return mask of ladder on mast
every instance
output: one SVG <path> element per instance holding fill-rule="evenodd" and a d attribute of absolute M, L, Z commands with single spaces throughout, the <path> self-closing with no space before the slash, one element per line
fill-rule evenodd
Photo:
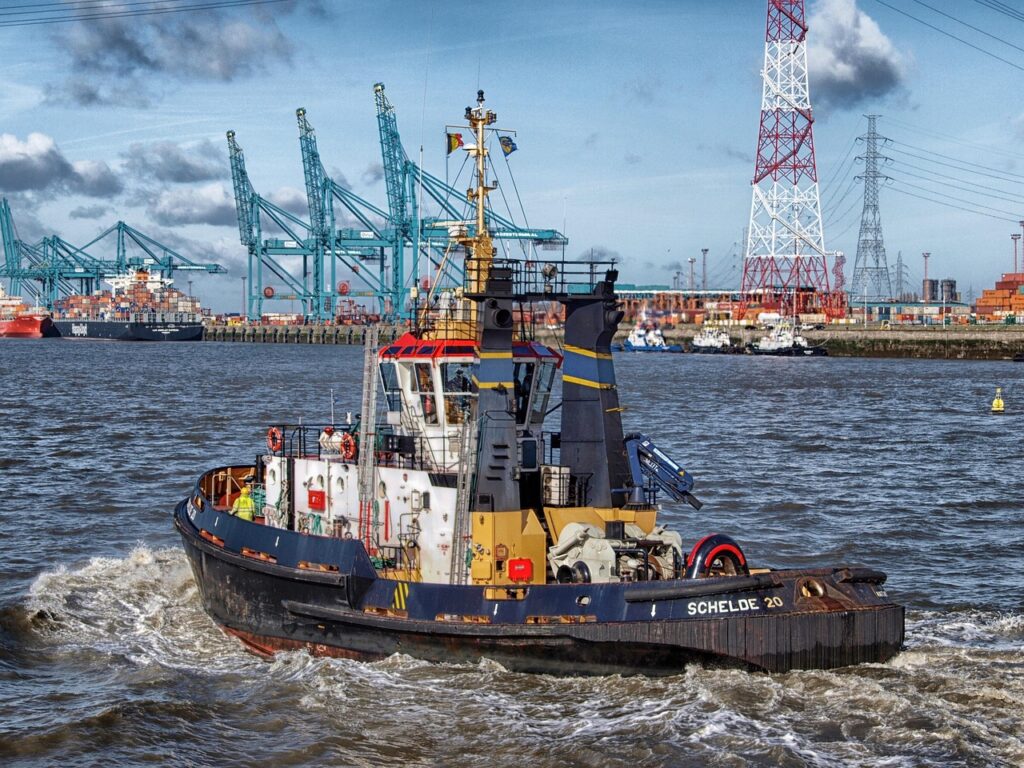
<path fill-rule="evenodd" d="M 475 407 L 471 407 L 465 415 L 460 438 L 459 460 L 457 470 L 456 503 L 450 572 L 450 584 L 468 584 L 471 538 L 471 520 L 470 507 L 473 491 L 473 483 L 476 461 L 478 426 L 474 417 Z"/>
<path fill-rule="evenodd" d="M 379 524 L 376 512 L 374 483 L 375 429 L 377 402 L 377 353 L 379 332 L 376 326 L 368 326 L 364 335 L 364 358 L 362 404 L 359 433 L 358 481 L 359 501 L 359 535 L 368 553 L 372 552 L 372 543 L 376 537 Z"/>

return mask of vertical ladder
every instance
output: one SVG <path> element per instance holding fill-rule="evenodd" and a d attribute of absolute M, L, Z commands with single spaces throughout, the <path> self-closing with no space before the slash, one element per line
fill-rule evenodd
<path fill-rule="evenodd" d="M 477 442 L 479 428 L 475 417 L 470 417 L 477 409 L 471 408 L 462 425 L 458 465 L 457 469 L 456 504 L 450 570 L 450 584 L 468 584 L 469 567 L 467 555 L 471 546 L 471 518 L 470 509 L 473 492 L 473 481 L 476 462 Z"/>
<path fill-rule="evenodd" d="M 358 475 L 359 507 L 359 535 L 369 553 L 372 549 L 372 543 L 376 537 L 378 522 L 374 513 L 374 500 L 375 494 L 374 481 L 375 431 L 378 386 L 377 377 L 377 353 L 379 332 L 376 326 L 368 326 L 364 335 L 364 358 L 362 404 L 359 440 Z"/>

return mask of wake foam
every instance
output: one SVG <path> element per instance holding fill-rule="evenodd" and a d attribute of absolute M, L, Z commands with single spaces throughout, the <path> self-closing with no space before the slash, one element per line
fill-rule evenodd
<path fill-rule="evenodd" d="M 50 646 L 90 650 L 126 658 L 138 665 L 156 664 L 176 668 L 197 668 L 210 669 L 236 667 L 249 657 L 237 644 L 227 640 L 203 611 L 187 560 L 183 552 L 177 549 L 154 550 L 140 544 L 124 558 L 95 557 L 80 565 L 69 567 L 62 566 L 40 574 L 30 587 L 25 605 L 39 640 Z"/>

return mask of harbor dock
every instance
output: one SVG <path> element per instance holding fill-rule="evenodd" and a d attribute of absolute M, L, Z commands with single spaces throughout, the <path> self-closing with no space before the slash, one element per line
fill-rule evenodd
<path fill-rule="evenodd" d="M 935 326 L 902 325 L 890 327 L 875 325 L 830 325 L 823 329 L 802 331 L 803 335 L 813 344 L 824 344 L 832 356 L 859 357 L 993 360 L 1010 359 L 1024 352 L 1024 326 L 989 324 L 985 325 Z M 297 325 L 214 325 L 205 327 L 203 339 L 207 341 L 293 344 L 362 345 L 367 326 Z M 683 325 L 663 330 L 667 343 L 689 344 L 699 329 L 697 325 Z M 743 346 L 758 339 L 764 331 L 735 327 L 728 329 L 733 342 Z M 537 340 L 560 348 L 562 336 L 561 330 L 538 329 Z M 379 331 L 382 342 L 398 338 L 405 330 L 403 326 L 381 325 Z M 626 334 L 619 332 L 617 340 L 625 339 Z"/>

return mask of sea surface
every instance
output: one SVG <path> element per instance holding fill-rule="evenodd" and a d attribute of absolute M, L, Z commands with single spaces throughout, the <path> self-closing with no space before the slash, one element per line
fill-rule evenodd
<path fill-rule="evenodd" d="M 907 649 L 887 664 L 773 675 L 691 667 L 672 677 L 557 678 L 510 673 L 496 664 L 431 665 L 400 655 L 375 663 L 312 658 L 303 652 L 281 654 L 269 662 L 251 656 L 206 617 L 171 522 L 171 510 L 203 468 L 253 459 L 272 420 L 327 421 L 333 396 L 337 415 L 358 410 L 362 356 L 359 348 L 211 343 L 179 344 L 0 339 L 0 766 L 193 765 L 240 766 L 626 766 L 1022 766 L 1024 758 L 1024 364 L 990 362 L 619 355 L 616 359 L 626 430 L 646 432 L 696 476 L 702 511 L 677 506 L 664 513 L 689 542 L 716 530 L 733 535 L 757 565 L 861 564 L 889 572 L 888 592 L 908 606 Z M 1004 386 L 1008 414 L 998 418 L 987 413 L 996 386 Z"/>

